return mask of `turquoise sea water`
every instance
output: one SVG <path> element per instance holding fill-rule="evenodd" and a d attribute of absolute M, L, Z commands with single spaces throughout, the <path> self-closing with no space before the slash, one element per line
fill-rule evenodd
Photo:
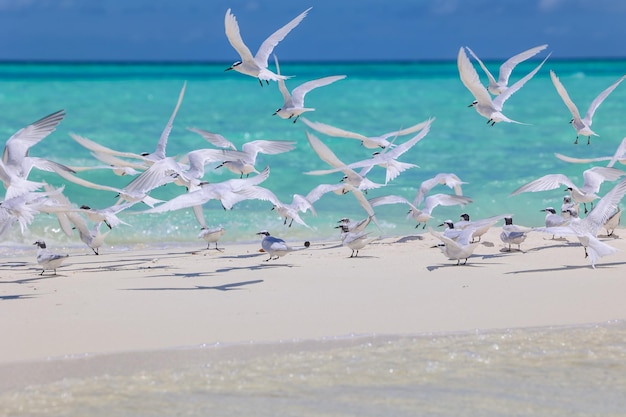
<path fill-rule="evenodd" d="M 283 63 L 281 72 L 295 76 L 286 83 L 290 89 L 303 82 L 329 75 L 345 74 L 348 78 L 309 93 L 304 104 L 317 110 L 304 115 L 311 120 L 372 136 L 406 127 L 435 116 L 435 121 L 428 136 L 399 159 L 420 166 L 406 171 L 385 187 L 369 191 L 368 198 L 394 193 L 412 200 L 420 183 L 440 172 L 454 172 L 466 183 L 462 191 L 474 201 L 466 207 L 437 207 L 429 224 L 436 228 L 445 219 L 457 220 L 462 212 L 467 212 L 475 219 L 510 212 L 516 223 L 530 226 L 542 224 L 544 207 L 561 205 L 563 189 L 508 197 L 510 193 L 523 183 L 549 173 L 564 173 L 580 184 L 583 170 L 591 166 L 565 163 L 554 157 L 555 152 L 576 157 L 610 156 L 625 135 L 626 86 L 619 86 L 597 110 L 593 127 L 600 136 L 574 146 L 575 132 L 569 124 L 570 114 L 549 79 L 550 68 L 556 72 L 583 114 L 595 96 L 626 72 L 626 61 L 548 61 L 539 73 L 505 103 L 504 113 L 525 125 L 500 123 L 492 127 L 468 105 L 474 99 L 460 81 L 455 61 L 444 62 L 400 63 Z M 69 137 L 71 131 L 110 148 L 138 153 L 153 151 L 161 133 L 172 112 L 184 80 L 189 84 L 167 145 L 167 155 L 175 156 L 212 145 L 185 127 L 195 127 L 219 133 L 239 146 L 250 140 L 269 139 L 296 141 L 296 150 L 280 155 L 258 155 L 257 167 L 271 166 L 271 176 L 263 185 L 288 204 L 294 193 L 305 195 L 318 184 L 339 182 L 342 173 L 314 177 L 303 172 L 330 168 L 309 148 L 303 123 L 280 119 L 272 114 L 283 102 L 275 82 L 262 88 L 256 79 L 224 70 L 228 64 L 0 64 L 0 128 L 4 137 L 56 110 L 65 109 L 68 114 L 56 131 L 31 149 L 31 155 L 44 157 L 72 166 L 100 165 L 88 152 Z M 204 205 L 208 224 L 224 226 L 227 230 L 224 241 L 253 241 L 261 228 L 288 239 L 324 239 L 336 236 L 335 223 L 341 217 L 363 218 L 366 214 L 351 195 L 340 196 L 330 193 L 316 203 L 317 217 L 308 212 L 303 217 L 312 229 L 297 225 L 285 227 L 268 202 L 248 200 L 225 212 L 215 199 Z M 197 242 L 198 225 L 189 208 L 160 215 L 132 214 L 147 208 L 141 203 L 120 216 L 133 226 L 122 226 L 108 235 L 106 243 Z M 65 193 L 74 204 L 102 208 L 115 204 L 115 194 L 70 184 L 53 174 L 33 172 L 30 179 L 43 179 L 57 187 L 65 184 Z M 60 233 L 54 216 L 39 215 L 24 238 L 16 227 L 3 238 L 12 244 L 31 241 L 37 235 L 69 245 L 77 241 Z M 385 235 L 421 233 L 412 220 L 406 220 L 407 205 L 378 206 L 377 217 Z M 347 164 L 371 157 L 371 152 L 356 140 L 330 137 L 313 132 Z M 114 176 L 108 169 L 82 172 L 78 175 L 95 183 L 123 188 L 132 178 Z M 184 192 L 183 188 L 170 184 L 154 191 L 151 195 L 166 200 Z M 211 183 L 233 178 L 235 174 L 209 166 L 205 179 Z M 514 80 L 532 69 L 538 62 L 527 62 L 519 65 L 512 76 Z M 367 177 L 376 182 L 384 182 L 384 170 L 376 166 Z M 451 192 L 447 187 L 439 186 L 430 193 Z M 487 62 L 495 73 L 499 62 Z M 396 138 L 398 143 L 411 137 Z M 604 184 L 602 193 L 612 186 Z"/>

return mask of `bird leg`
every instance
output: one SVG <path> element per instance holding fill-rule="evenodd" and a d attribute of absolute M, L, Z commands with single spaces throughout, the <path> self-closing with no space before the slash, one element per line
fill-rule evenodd
<path fill-rule="evenodd" d="M 223 249 L 218 247 L 218 243 L 216 242 L 215 242 L 216 244 L 214 249 L 220 252 L 224 251 L 223 250 Z M 207 246 L 207 250 L 210 250 L 211 249 L 210 244 L 210 242 L 208 242 Z"/>

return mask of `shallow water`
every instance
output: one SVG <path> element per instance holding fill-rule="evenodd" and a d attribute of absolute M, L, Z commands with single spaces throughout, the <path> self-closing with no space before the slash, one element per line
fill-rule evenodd
<path fill-rule="evenodd" d="M 288 341 L 272 344 L 257 343 L 232 346 L 204 346 L 160 352 L 140 352 L 69 359 L 54 359 L 36 367 L 40 382 L 12 388 L 0 393 L 1 416 L 170 416 L 174 415 L 337 416 L 518 416 L 623 416 L 626 405 L 626 322 L 565 327 L 483 331 L 454 334 L 429 334 L 410 336 L 356 336 L 316 341 Z M 10 372 L 27 372 L 33 368 L 15 366 Z M 49 375 L 64 375 L 57 379 Z"/>
<path fill-rule="evenodd" d="M 395 193 L 412 201 L 420 182 L 440 172 L 454 172 L 467 183 L 462 191 L 474 201 L 465 207 L 436 207 L 431 225 L 436 228 L 444 219 L 457 219 L 464 210 L 475 219 L 506 213 L 513 214 L 515 223 L 531 226 L 542 225 L 544 206 L 560 206 L 564 192 L 560 189 L 509 197 L 510 193 L 524 183 L 545 174 L 559 172 L 570 176 L 577 183 L 582 181 L 582 171 L 591 165 L 567 164 L 553 157 L 554 151 L 574 157 L 611 156 L 624 136 L 623 116 L 626 104 L 626 88 L 619 86 L 597 110 L 593 127 L 600 135 L 589 144 L 572 145 L 576 134 L 569 124 L 570 115 L 550 81 L 548 70 L 555 70 L 579 107 L 584 110 L 595 96 L 623 74 L 624 61 L 547 61 L 541 71 L 505 103 L 506 115 L 527 125 L 501 123 L 491 127 L 468 105 L 473 99 L 460 81 L 455 60 L 444 62 L 406 63 L 284 63 L 283 72 L 296 75 L 286 83 L 290 89 L 301 82 L 329 75 L 346 74 L 346 79 L 307 94 L 306 104 L 317 109 L 306 116 L 310 119 L 368 135 L 378 135 L 436 117 L 430 133 L 400 159 L 420 166 L 406 171 L 383 188 L 370 191 L 368 198 Z M 0 64 L 0 104 L 3 108 L 0 129 L 7 138 L 18 129 L 64 107 L 68 115 L 55 132 L 31 149 L 31 154 L 74 166 L 98 165 L 92 156 L 69 137 L 71 131 L 114 149 L 135 152 L 152 151 L 174 107 L 184 80 L 189 84 L 168 143 L 167 154 L 173 156 L 210 146 L 198 135 L 185 129 L 192 126 L 220 133 L 238 146 L 253 139 L 275 139 L 296 141 L 296 149 L 283 155 L 259 155 L 257 167 L 271 166 L 270 178 L 262 185 L 273 191 L 283 202 L 291 202 L 293 193 L 306 194 L 317 184 L 338 182 L 342 175 L 311 176 L 303 172 L 328 168 L 306 142 L 305 125 L 271 116 L 283 100 L 274 83 L 262 88 L 253 78 L 224 72 L 225 64 L 12 64 Z M 307 213 L 303 217 L 311 229 L 295 224 L 289 229 L 265 201 L 245 201 L 226 213 L 217 201 L 205 203 L 205 214 L 210 225 L 223 225 L 227 231 L 224 241 L 254 241 L 256 232 L 264 228 L 289 240 L 336 237 L 335 223 L 341 217 L 363 218 L 365 213 L 353 197 L 330 194 L 316 202 L 317 217 Z M 169 241 L 196 242 L 199 226 L 189 209 L 158 215 L 135 214 L 147 208 L 139 204 L 120 216 L 133 226 L 122 226 L 108 236 L 106 242 L 113 245 Z M 62 234 L 54 216 L 40 215 L 23 235 L 16 226 L 2 238 L 7 245 L 31 244 L 36 237 L 67 246 L 83 243 Z M 74 204 L 102 208 L 115 204 L 115 194 L 68 184 L 53 174 L 33 172 L 32 179 L 43 179 L 56 187 L 65 186 L 65 193 Z M 377 208 L 377 217 L 385 235 L 398 235 L 423 232 L 406 218 L 407 206 L 391 205 Z M 319 136 L 346 163 L 369 158 L 372 153 L 354 140 Z M 108 170 L 93 170 L 79 175 L 93 182 L 121 188 L 131 179 L 114 175 Z M 185 191 L 171 183 L 151 193 L 156 198 L 169 199 Z M 205 179 L 212 182 L 233 178 L 232 173 L 208 167 Z M 367 177 L 376 182 L 384 182 L 384 171 L 376 166 Z M 513 76 L 532 70 L 537 62 L 521 63 Z M 442 185 L 431 192 L 452 192 Z M 607 192 L 612 184 L 604 184 L 601 193 Z"/>

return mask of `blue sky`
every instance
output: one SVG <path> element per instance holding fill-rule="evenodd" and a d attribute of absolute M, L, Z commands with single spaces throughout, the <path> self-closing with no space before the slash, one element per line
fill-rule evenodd
<path fill-rule="evenodd" d="M 0 60 L 157 61 L 183 61 L 232 62 L 239 59 L 225 37 L 223 20 L 226 9 L 230 7 L 239 21 L 243 38 L 253 53 L 266 37 L 308 7 L 314 7 L 309 15 L 275 50 L 282 60 L 454 60 L 460 46 L 469 46 L 483 59 L 502 59 L 539 44 L 548 43 L 553 59 L 597 57 L 626 58 L 626 2 L 619 0 L 316 0 L 309 1 L 217 0 L 0 0 Z"/>

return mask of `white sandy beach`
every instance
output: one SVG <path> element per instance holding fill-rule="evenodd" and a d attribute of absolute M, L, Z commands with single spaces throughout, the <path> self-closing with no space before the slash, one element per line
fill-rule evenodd
<path fill-rule="evenodd" d="M 505 252 L 497 228 L 492 228 L 464 267 L 446 259 L 435 245 L 439 242 L 429 234 L 379 239 L 361 250 L 357 258 L 349 258 L 350 250 L 333 242 L 312 242 L 311 247 L 265 263 L 268 255 L 259 252 L 260 244 L 220 244 L 224 251 L 209 250 L 201 243 L 182 248 L 122 250 L 104 246 L 99 256 L 82 249 L 73 251 L 54 276 L 50 270 L 41 276 L 34 254 L 1 261 L 0 282 L 2 353 L 0 357 L 0 387 L 10 385 L 13 373 L 1 371 L 42 361 L 107 353 L 147 351 L 204 345 L 302 340 L 361 335 L 410 334 L 595 323 L 626 318 L 626 280 L 622 271 L 626 262 L 626 239 L 602 238 L 621 251 L 601 259 L 593 270 L 577 240 L 552 240 L 550 235 L 534 232 L 522 245 L 522 251 Z"/>

